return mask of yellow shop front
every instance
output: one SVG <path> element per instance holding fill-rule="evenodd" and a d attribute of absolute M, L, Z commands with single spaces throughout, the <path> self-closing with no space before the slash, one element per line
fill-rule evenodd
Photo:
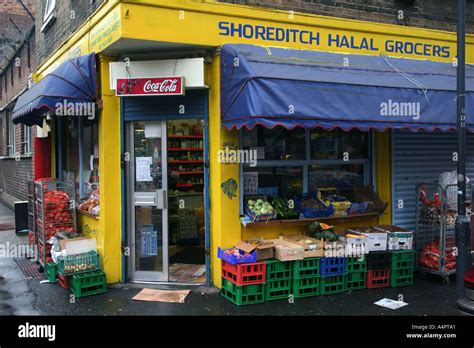
<path fill-rule="evenodd" d="M 150 1 L 108 1 L 56 52 L 39 68 L 36 77 L 38 81 L 67 59 L 95 52 L 99 113 L 97 124 L 81 133 L 90 136 L 82 158 L 92 159 L 92 169 L 97 168 L 97 183 L 100 188 L 100 216 L 79 212 L 78 222 L 83 232 L 95 236 L 108 283 L 127 282 L 172 282 L 221 286 L 221 262 L 217 255 L 217 247 L 228 248 L 240 241 L 256 237 L 269 238 L 305 232 L 312 220 L 299 218 L 258 222 L 245 220 L 246 205 L 251 196 L 281 196 L 292 200 L 323 187 L 335 187 L 341 195 L 349 195 L 354 187 L 371 187 L 388 206 L 383 213 L 365 213 L 334 217 L 328 222 L 339 227 L 392 223 L 392 185 L 391 132 L 395 129 L 416 129 L 431 132 L 450 129 L 450 120 L 428 116 L 424 125 L 417 117 L 417 103 L 408 115 L 384 113 L 381 108 L 392 106 L 397 97 L 408 96 L 406 101 L 420 103 L 423 122 L 426 99 L 418 85 L 399 72 L 402 66 L 422 80 L 423 71 L 440 68 L 434 62 L 453 63 L 457 44 L 453 33 L 300 14 L 220 3 L 148 0 Z M 472 49 L 466 49 L 468 62 L 474 60 Z M 57 148 L 52 148 L 52 154 L 58 166 Z M 393 94 L 379 94 L 380 89 L 389 89 Z M 53 126 L 50 136 L 54 138 L 59 130 Z M 474 40 L 469 36 L 466 43 L 472 48 Z M 423 80 L 431 87 L 437 82 Z M 72 123 L 71 131 L 80 126 Z"/>

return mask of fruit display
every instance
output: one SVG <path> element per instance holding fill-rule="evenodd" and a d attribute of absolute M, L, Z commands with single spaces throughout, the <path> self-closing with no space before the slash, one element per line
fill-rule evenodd
<path fill-rule="evenodd" d="M 276 212 L 279 219 L 298 219 L 300 215 L 299 211 L 293 208 L 290 208 L 289 200 L 284 197 L 280 197 L 276 196 L 278 197 L 273 197 L 272 202 L 271 202 Z"/>
<path fill-rule="evenodd" d="M 346 216 L 348 211 L 351 206 L 351 202 L 348 201 L 345 196 L 340 195 L 336 189 L 331 187 L 332 188 L 320 188 L 318 192 L 318 198 L 327 206 L 333 205 L 334 209 L 334 216 Z"/>
<path fill-rule="evenodd" d="M 249 263 L 256 262 L 256 252 L 254 251 L 251 253 L 247 253 L 237 248 L 221 249 L 219 246 L 218 251 L 218 258 L 230 264 L 234 264 Z"/>
<path fill-rule="evenodd" d="M 89 197 L 83 202 L 79 205 L 79 209 L 90 213 L 94 215 L 99 215 L 100 210 L 99 202 L 100 204 L 100 194 L 99 189 L 95 189 L 97 190 L 92 191 Z"/>
<path fill-rule="evenodd" d="M 315 218 L 328 217 L 333 214 L 334 208 L 331 204 L 327 205 L 323 202 L 317 197 L 316 193 L 312 192 L 314 193 L 305 194 L 300 198 L 298 197 L 296 201 L 296 208 L 307 218 Z"/>

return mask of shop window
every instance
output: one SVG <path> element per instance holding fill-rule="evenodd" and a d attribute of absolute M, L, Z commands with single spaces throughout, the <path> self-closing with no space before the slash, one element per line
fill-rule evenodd
<path fill-rule="evenodd" d="M 310 134 L 311 152 L 311 159 L 329 160 L 348 159 L 359 159 L 368 158 L 368 134 L 357 130 L 354 130 L 347 132 L 340 130 L 336 130 L 329 132 L 318 129 L 316 130 L 312 130 Z"/>
<path fill-rule="evenodd" d="M 98 188 L 99 183 L 98 178 L 98 125 L 96 120 L 92 122 L 79 117 L 57 117 L 58 145 L 59 150 L 58 155 L 58 174 L 61 179 L 74 182 L 76 190 L 76 199 L 78 202 L 89 197 L 92 191 Z"/>
<path fill-rule="evenodd" d="M 334 187 L 341 193 L 350 197 L 354 188 L 371 184 L 370 169 L 370 134 L 355 130 L 345 132 L 340 130 L 326 131 L 320 129 L 306 130 L 299 128 L 292 130 L 287 130 L 282 127 L 267 129 L 257 125 L 253 130 L 241 130 L 241 142 L 243 150 L 254 150 L 254 154 L 257 158 L 256 163 L 241 163 L 242 175 L 243 196 L 262 195 L 277 195 L 292 198 L 303 193 L 314 192 L 319 188 Z"/>
<path fill-rule="evenodd" d="M 272 129 L 268 129 L 263 127 L 255 127 L 251 132 L 243 132 L 243 148 L 249 148 L 256 149 L 259 155 L 259 159 L 266 160 L 303 160 L 305 157 L 305 133 L 304 129 L 295 129 L 290 131 L 282 127 L 277 127 Z"/>
<path fill-rule="evenodd" d="M 32 136 L 31 127 L 24 125 L 22 125 L 22 135 L 21 142 L 22 150 L 22 154 L 29 155 L 31 154 L 32 150 Z"/>

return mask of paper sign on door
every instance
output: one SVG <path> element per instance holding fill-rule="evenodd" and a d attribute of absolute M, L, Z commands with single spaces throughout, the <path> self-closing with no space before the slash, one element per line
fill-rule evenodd
<path fill-rule="evenodd" d="M 151 171 L 152 157 L 137 157 L 136 160 L 136 181 L 139 182 L 148 182 L 153 180 L 151 176 Z"/>

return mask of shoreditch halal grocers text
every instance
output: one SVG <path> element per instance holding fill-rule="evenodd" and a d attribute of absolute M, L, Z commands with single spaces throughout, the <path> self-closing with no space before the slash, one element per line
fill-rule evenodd
<path fill-rule="evenodd" d="M 378 46 L 374 38 L 366 36 L 361 36 L 347 35 L 339 33 L 330 33 L 323 35 L 317 31 L 286 28 L 271 26 L 245 24 L 222 21 L 218 23 L 219 36 L 234 37 L 252 40 L 260 40 L 268 42 L 276 42 L 297 43 L 311 47 L 315 47 L 327 45 L 328 47 L 339 48 L 355 49 L 363 51 L 372 51 L 384 53 L 400 54 L 404 54 L 427 57 L 451 58 L 452 54 L 449 46 L 433 44 L 424 42 L 408 41 L 404 41 L 392 39 L 385 39 L 383 42 L 383 47 Z"/>

